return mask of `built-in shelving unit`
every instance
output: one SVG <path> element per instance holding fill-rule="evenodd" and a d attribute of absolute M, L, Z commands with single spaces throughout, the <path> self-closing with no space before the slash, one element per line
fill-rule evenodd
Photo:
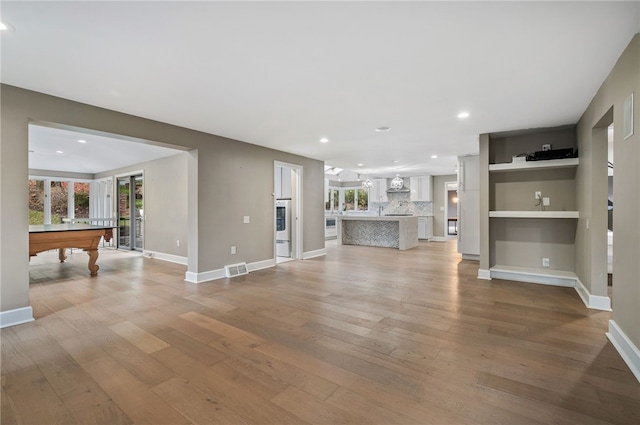
<path fill-rule="evenodd" d="M 512 132 L 481 135 L 481 158 L 485 159 L 481 167 L 485 167 L 482 191 L 486 208 L 483 213 L 488 243 L 482 245 L 479 277 L 494 278 L 571 287 L 576 286 L 575 263 L 575 235 L 580 216 L 576 199 L 576 183 L 575 176 L 580 163 L 579 158 L 568 158 L 532 161 L 513 162 L 514 157 L 544 150 L 543 145 L 551 145 L 551 149 L 577 148 L 575 126 L 527 130 Z"/>
<path fill-rule="evenodd" d="M 579 158 L 566 158 L 562 159 L 533 161 L 519 162 L 505 163 L 489 164 L 489 172 L 529 171 L 532 171 L 556 168 L 568 168 L 577 167 L 579 164 Z"/>
<path fill-rule="evenodd" d="M 499 265 L 495 265 L 489 269 L 493 278 L 512 280 L 560 286 L 575 287 L 576 285 L 577 276 L 574 272 L 545 269 Z"/>
<path fill-rule="evenodd" d="M 532 218 L 555 219 L 575 219 L 579 218 L 579 211 L 489 211 L 489 218 Z"/>

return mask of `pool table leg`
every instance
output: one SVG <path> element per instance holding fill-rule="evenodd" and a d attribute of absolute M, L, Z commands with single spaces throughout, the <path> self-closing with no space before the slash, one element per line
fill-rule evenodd
<path fill-rule="evenodd" d="M 60 248 L 59 251 L 59 257 L 60 263 L 63 263 L 66 259 L 67 258 L 65 252 L 65 248 Z"/>
<path fill-rule="evenodd" d="M 99 269 L 99 267 L 96 263 L 98 257 L 98 253 L 97 249 L 92 249 L 94 250 L 89 250 L 85 251 L 87 252 L 89 256 L 89 260 L 88 267 L 90 271 L 90 275 L 92 276 L 96 276 Z"/>

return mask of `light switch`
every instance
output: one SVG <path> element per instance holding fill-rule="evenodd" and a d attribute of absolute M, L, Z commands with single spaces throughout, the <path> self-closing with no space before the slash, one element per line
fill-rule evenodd
<path fill-rule="evenodd" d="M 243 223 L 250 223 L 250 216 L 244 216 L 243 219 Z"/>
<path fill-rule="evenodd" d="M 550 204 L 550 198 L 548 197 L 544 197 L 543 200 L 543 205 L 545 206 L 549 206 Z"/>

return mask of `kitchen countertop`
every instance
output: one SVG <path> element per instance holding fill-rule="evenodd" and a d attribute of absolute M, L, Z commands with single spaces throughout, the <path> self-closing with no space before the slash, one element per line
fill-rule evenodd
<path fill-rule="evenodd" d="M 338 216 L 339 219 L 344 220 L 357 220 L 378 221 L 397 221 L 405 219 L 417 218 L 419 216 L 361 216 L 347 215 L 345 216 Z"/>

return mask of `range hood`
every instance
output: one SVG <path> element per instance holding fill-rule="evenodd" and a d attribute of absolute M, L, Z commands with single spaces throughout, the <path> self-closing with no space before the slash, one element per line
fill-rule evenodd
<path fill-rule="evenodd" d="M 402 188 L 398 189 L 388 188 L 386 191 L 387 194 L 392 193 L 409 193 L 410 191 L 410 189 L 403 185 Z"/>

